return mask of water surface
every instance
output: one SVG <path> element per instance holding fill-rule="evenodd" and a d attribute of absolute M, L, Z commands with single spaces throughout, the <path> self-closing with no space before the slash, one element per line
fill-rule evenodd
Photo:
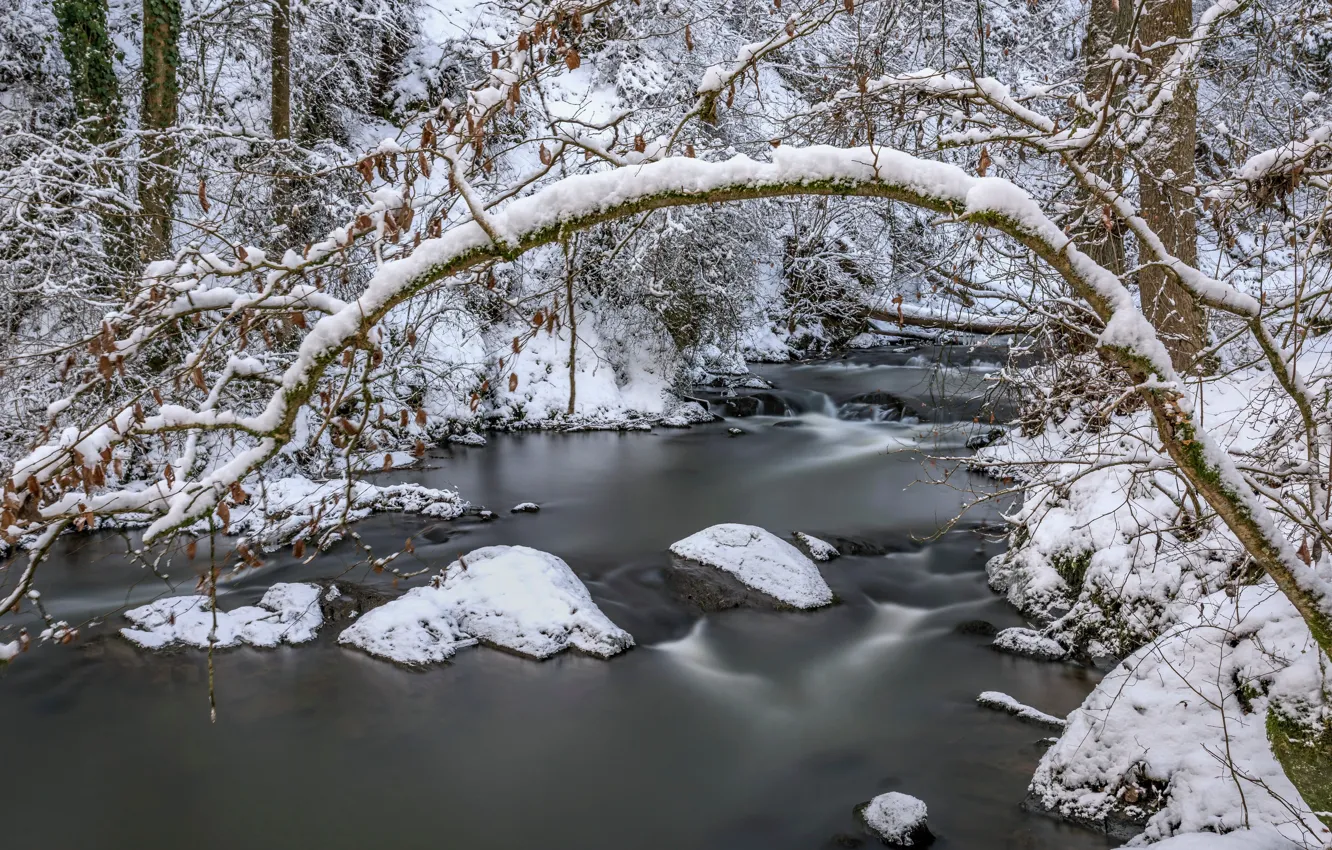
<path fill-rule="evenodd" d="M 413 537 L 417 569 L 493 543 L 526 544 L 554 552 L 570 563 L 608 616 L 635 636 L 639 647 L 607 662 L 568 654 L 540 664 L 485 648 L 462 651 L 452 663 L 412 672 L 337 646 L 333 628 L 306 647 L 219 652 L 216 666 L 219 722 L 209 725 L 204 653 L 146 654 L 95 626 L 73 647 L 41 647 L 0 675 L 0 721 L 7 778 L 0 814 L 11 847 L 455 847 L 470 850 L 724 850 L 842 847 L 863 839 L 852 808 L 877 793 L 895 789 L 923 798 L 943 848 L 1102 848 L 1107 839 L 1022 812 L 1018 807 L 1047 731 L 974 706 L 976 693 L 995 688 L 1057 715 L 1076 707 L 1094 682 L 1084 670 L 1003 656 L 953 627 L 980 618 L 1004 627 L 1020 621 L 984 584 L 983 563 L 997 546 L 975 531 L 997 518 L 982 509 L 941 539 L 929 539 L 984 482 L 959 473 L 948 487 L 920 482 L 944 471 L 926 456 L 956 454 L 981 417 L 992 353 L 950 351 L 959 368 L 938 371 L 911 359 L 935 351 L 862 353 L 847 361 L 763 367 L 790 415 L 750 417 L 682 431 L 495 435 L 485 447 L 444 450 L 410 480 L 451 487 L 500 513 L 498 521 L 438 523 L 416 517 L 380 516 L 357 527 L 365 540 L 384 550 Z M 704 613 L 677 599 L 669 579 L 669 543 L 715 522 L 750 522 L 784 535 L 802 529 L 860 552 L 821 567 L 842 603 L 807 614 L 748 609 Z M 125 540 L 107 535 L 71 538 L 41 578 L 57 615 L 79 621 L 161 593 L 161 582 L 124 558 Z M 253 601 L 274 581 L 338 577 L 390 587 L 343 546 L 306 566 L 278 556 L 225 586 L 224 608 Z M 912 407 L 918 422 L 843 421 L 836 416 L 849 399 L 872 392 L 893 393 Z M 176 564 L 169 580 L 189 593 L 200 565 Z M 540 514 L 509 515 L 507 507 L 528 499 L 543 505 Z"/>

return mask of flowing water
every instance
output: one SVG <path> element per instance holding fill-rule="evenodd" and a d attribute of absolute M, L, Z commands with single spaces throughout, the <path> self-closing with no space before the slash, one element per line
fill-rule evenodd
<path fill-rule="evenodd" d="M 218 723 L 209 725 L 205 653 L 146 654 L 115 637 L 116 609 L 162 592 L 124 557 L 126 541 L 115 535 L 71 537 L 41 576 L 53 614 L 75 620 L 110 614 L 73 646 L 40 646 L 0 675 L 0 817 L 7 847 L 396 848 L 436 846 L 483 850 L 709 850 L 850 847 L 867 840 L 852 814 L 856 804 L 889 789 L 924 798 L 941 848 L 1103 848 L 1109 840 L 1024 812 L 1018 807 L 1048 731 L 976 707 L 976 694 L 994 688 L 1058 715 L 1076 706 L 1095 682 L 1088 671 L 1000 655 L 956 625 L 981 618 L 1003 628 L 1020 621 L 984 584 L 983 563 L 998 547 L 979 532 L 996 520 L 994 509 L 979 510 L 946 535 L 933 535 L 984 482 L 958 472 L 947 485 L 924 483 L 951 468 L 926 456 L 959 454 L 967 436 L 985 428 L 985 376 L 999 353 L 931 350 L 861 352 L 845 360 L 761 368 L 773 385 L 760 414 L 680 431 L 493 435 L 487 447 L 444 450 L 410 479 L 450 487 L 500 513 L 499 520 L 444 522 L 386 514 L 357 526 L 364 540 L 386 548 L 413 536 L 417 566 L 436 565 L 483 544 L 526 544 L 556 553 L 573 566 L 605 613 L 636 637 L 638 647 L 607 662 L 569 654 L 538 663 L 480 647 L 425 671 L 403 669 L 338 646 L 331 627 L 312 646 L 217 653 Z M 669 544 L 713 522 L 755 523 L 783 535 L 802 529 L 855 553 L 821 566 L 841 604 L 806 614 L 744 608 L 705 614 L 679 599 L 671 583 Z M 221 608 L 252 602 L 274 581 L 326 578 L 385 584 L 343 546 L 305 566 L 278 556 L 226 586 Z M 177 565 L 179 593 L 193 590 L 192 566 Z M 528 500 L 541 503 L 541 513 L 509 515 L 507 507 Z M 705 395 L 720 411 L 736 404 L 714 389 Z M 961 367 L 933 368 L 942 355 Z"/>

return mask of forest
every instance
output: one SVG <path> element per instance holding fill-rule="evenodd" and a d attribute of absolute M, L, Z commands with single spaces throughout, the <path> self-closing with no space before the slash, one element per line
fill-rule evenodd
<path fill-rule="evenodd" d="M 0 810 L 17 839 L 109 847 L 180 842 L 230 794 L 227 821 L 203 845 L 416 844 L 426 833 L 475 848 L 948 846 L 952 848 L 1332 848 L 1332 4 L 1317 0 L 12 0 L 0 21 L 0 735 L 14 786 Z M 48 794 L 72 774 L 98 776 L 84 816 Z M 368 787 L 333 829 L 324 812 L 358 773 Z M 162 798 L 133 793 L 167 778 Z"/>

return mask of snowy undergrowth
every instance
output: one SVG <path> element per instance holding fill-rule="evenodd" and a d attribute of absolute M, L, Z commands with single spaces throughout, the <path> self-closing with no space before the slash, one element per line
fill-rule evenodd
<path fill-rule="evenodd" d="M 1013 478 L 1025 484 L 1023 506 L 1008 518 L 1013 527 L 1009 550 L 987 565 L 990 583 L 1026 616 L 1046 627 L 1044 632 L 1080 657 L 1118 659 L 1163 632 L 1186 606 L 1229 583 L 1244 579 L 1244 553 L 1234 537 L 1185 491 L 1168 457 L 1158 450 L 1151 414 L 1143 410 L 1100 421 L 1080 408 L 1033 437 L 1010 432 L 1004 441 L 978 451 L 972 465 L 994 476 Z M 1206 384 L 1199 398 L 1204 426 L 1231 452 L 1253 450 L 1280 418 L 1269 409 L 1260 416 L 1255 401 L 1269 390 L 1271 378 L 1251 371 Z"/>
<path fill-rule="evenodd" d="M 1302 845 L 1323 847 L 1330 835 L 1314 816 L 1274 756 L 1267 732 L 1268 712 L 1322 721 L 1328 717 L 1326 663 L 1296 611 L 1271 582 L 1264 581 L 1235 593 L 1218 592 L 1191 606 L 1167 632 L 1123 661 L 1100 683 L 1084 704 L 1069 715 L 1066 731 L 1042 759 L 1031 785 L 1033 800 L 1042 807 L 1074 820 L 1104 826 L 1114 819 L 1143 825 L 1144 831 L 1131 844 L 1144 844 L 1183 832 L 1223 832 L 1266 824 Z"/>
<path fill-rule="evenodd" d="M 1049 423 L 1038 435 L 1011 432 L 1005 441 L 977 452 L 975 467 L 1024 485 L 1024 504 L 1011 515 L 1010 550 L 987 565 L 991 585 L 1041 628 L 1007 630 L 995 647 L 1038 657 L 1089 660 L 1113 669 L 1069 718 L 1066 729 L 1042 760 L 1031 785 L 1031 804 L 1063 817 L 1134 837 L 1134 846 L 1193 833 L 1237 833 L 1224 844 L 1213 834 L 1179 847 L 1323 847 L 1332 836 L 1312 812 L 1330 807 L 1324 800 L 1303 798 L 1281 766 L 1325 744 L 1328 729 L 1327 662 L 1289 602 L 1250 562 L 1226 527 L 1180 485 L 1146 410 L 1099 417 L 1091 404 Z M 1290 432 L 1290 412 L 1266 371 L 1236 370 L 1195 389 L 1200 422 L 1238 459 L 1263 453 L 1299 463 L 1299 443 L 1280 439 Z M 1300 371 L 1310 374 L 1323 353 L 1313 346 Z M 1320 779 L 1299 785 L 1307 794 L 1324 783 Z"/>

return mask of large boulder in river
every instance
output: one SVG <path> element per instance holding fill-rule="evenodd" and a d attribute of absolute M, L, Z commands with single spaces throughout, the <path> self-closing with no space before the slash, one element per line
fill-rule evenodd
<path fill-rule="evenodd" d="M 750 525 L 726 523 L 710 527 L 672 544 L 671 551 L 677 556 L 722 570 L 732 576 L 747 587 L 767 595 L 790 607 L 808 609 L 831 604 L 834 600 L 833 594 L 814 563 L 794 546 L 762 528 Z"/>
<path fill-rule="evenodd" d="M 608 657 L 634 645 L 632 637 L 608 619 L 567 564 L 555 555 L 523 546 L 489 546 L 471 552 L 448 565 L 428 586 L 414 589 L 398 599 L 365 614 L 339 637 L 339 641 L 400 663 L 421 664 L 446 660 L 458 649 L 479 642 L 541 660 L 571 647 L 598 657 Z"/>
<path fill-rule="evenodd" d="M 896 792 L 889 792 L 876 797 L 858 810 L 866 825 L 882 838 L 885 843 L 894 847 L 923 847 L 933 842 L 933 836 L 927 825 L 927 808 L 924 802 L 914 797 Z"/>

